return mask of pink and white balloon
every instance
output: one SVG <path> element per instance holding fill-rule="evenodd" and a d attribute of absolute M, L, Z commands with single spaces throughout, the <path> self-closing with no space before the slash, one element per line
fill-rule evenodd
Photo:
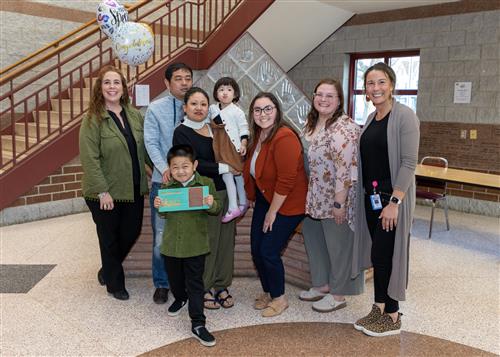
<path fill-rule="evenodd" d="M 146 62 L 150 58 L 154 51 L 154 38 L 152 30 L 147 24 L 141 23 L 128 22 L 122 25 L 121 25 L 113 39 L 113 49 L 118 58 L 125 63 L 132 66 L 137 66 Z"/>
<path fill-rule="evenodd" d="M 97 22 L 100 27 L 101 31 L 109 37 L 113 38 L 116 34 L 121 25 L 125 24 L 128 20 L 128 12 L 126 8 L 120 4 L 115 0 L 104 0 L 97 6 Z"/>

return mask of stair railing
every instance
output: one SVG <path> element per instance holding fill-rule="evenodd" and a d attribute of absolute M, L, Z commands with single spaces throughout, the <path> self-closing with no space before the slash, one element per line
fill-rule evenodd
<path fill-rule="evenodd" d="M 150 0 L 145 0 L 129 8 L 129 21 L 144 22 L 150 25 L 155 35 L 155 50 L 150 60 L 145 64 L 134 68 L 115 61 L 110 41 L 99 29 L 95 21 L 90 22 L 17 63 L 2 70 L 0 81 L 0 176 L 14 167 L 28 155 L 81 121 L 82 115 L 86 112 L 93 84 L 93 78 L 102 66 L 110 63 L 117 64 L 124 74 L 129 87 L 148 74 L 153 67 L 160 63 L 165 63 L 175 55 L 187 47 L 201 47 L 208 38 L 244 0 L 203 0 L 175 2 L 167 1 L 159 5 Z"/>

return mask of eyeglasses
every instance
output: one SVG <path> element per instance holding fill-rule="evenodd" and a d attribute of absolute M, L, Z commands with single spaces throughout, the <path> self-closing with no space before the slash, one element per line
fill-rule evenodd
<path fill-rule="evenodd" d="M 257 116 L 259 116 L 263 113 L 267 115 L 268 115 L 272 114 L 274 110 L 277 107 L 269 105 L 262 108 L 256 107 L 253 108 L 253 114 Z"/>
<path fill-rule="evenodd" d="M 325 99 L 329 101 L 332 101 L 336 98 L 338 98 L 338 95 L 327 94 L 319 93 L 313 93 L 314 98 Z"/>

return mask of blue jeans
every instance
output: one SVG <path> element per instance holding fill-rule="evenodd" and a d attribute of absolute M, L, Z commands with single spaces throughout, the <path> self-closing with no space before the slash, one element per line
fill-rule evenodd
<path fill-rule="evenodd" d="M 165 219 L 159 215 L 157 209 L 154 208 L 154 200 L 162 183 L 152 182 L 150 193 L 151 222 L 153 233 L 153 242 L 152 265 L 152 271 L 153 281 L 155 288 L 168 288 L 169 284 L 167 274 L 165 267 L 164 257 L 160 252 L 160 250 L 165 223 Z"/>
<path fill-rule="evenodd" d="M 277 213 L 276 218 L 273 224 L 272 230 L 265 233 L 262 232 L 265 216 L 270 206 L 261 193 L 257 190 L 256 195 L 256 199 L 251 226 L 251 252 L 253 261 L 257 269 L 262 287 L 264 292 L 269 293 L 272 298 L 276 298 L 284 294 L 285 288 L 285 273 L 281 255 L 282 250 L 286 247 L 288 241 L 297 226 L 303 220 L 304 215 L 299 215 L 287 216 Z"/>

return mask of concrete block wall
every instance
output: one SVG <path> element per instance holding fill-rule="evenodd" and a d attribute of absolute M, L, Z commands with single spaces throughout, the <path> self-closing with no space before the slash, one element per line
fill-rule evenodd
<path fill-rule="evenodd" d="M 345 57 L 352 53 L 420 49 L 420 71 L 417 113 L 421 121 L 455 121 L 499 124 L 499 115 L 483 115 L 482 107 L 489 109 L 488 113 L 497 114 L 500 104 L 497 103 L 500 83 L 500 10 L 428 18 L 342 27 L 294 67 L 288 74 L 305 93 L 310 94 L 318 80 L 326 76 L 331 76 L 345 80 L 348 74 L 344 72 Z M 453 84 L 457 81 L 472 81 L 473 95 L 471 105 L 453 105 Z M 430 111 L 439 108 L 443 114 L 437 117 Z M 458 111 L 472 115 L 462 115 L 456 120 L 454 115 Z"/>
<path fill-rule="evenodd" d="M 4 11 L 0 11 L 0 17 L 2 20 L 2 35 L 0 41 L 0 67 L 3 68 L 20 60 L 31 53 L 63 36 L 65 34 L 81 26 L 82 22 L 73 22 L 56 19 L 34 16 Z"/>
<path fill-rule="evenodd" d="M 451 167 L 500 174 L 500 10 L 493 10 L 433 17 L 432 13 L 423 18 L 395 21 L 386 21 L 392 16 L 385 16 L 369 24 L 343 26 L 287 73 L 297 86 L 310 96 L 317 82 L 324 77 L 340 78 L 344 84 L 344 90 L 347 96 L 349 53 L 420 49 L 420 64 L 417 113 L 421 121 L 420 157 L 427 155 L 447 157 Z M 452 208 L 462 211 L 500 215 L 498 191 L 492 190 L 485 196 L 482 188 L 457 185 L 448 193 L 452 195 Z M 454 82 L 472 82 L 472 96 L 470 104 L 453 104 Z M 470 139 L 470 129 L 477 130 L 478 136 L 476 140 Z M 467 130 L 467 139 L 460 139 L 461 130 Z M 477 200 L 488 201 L 478 203 Z"/>

